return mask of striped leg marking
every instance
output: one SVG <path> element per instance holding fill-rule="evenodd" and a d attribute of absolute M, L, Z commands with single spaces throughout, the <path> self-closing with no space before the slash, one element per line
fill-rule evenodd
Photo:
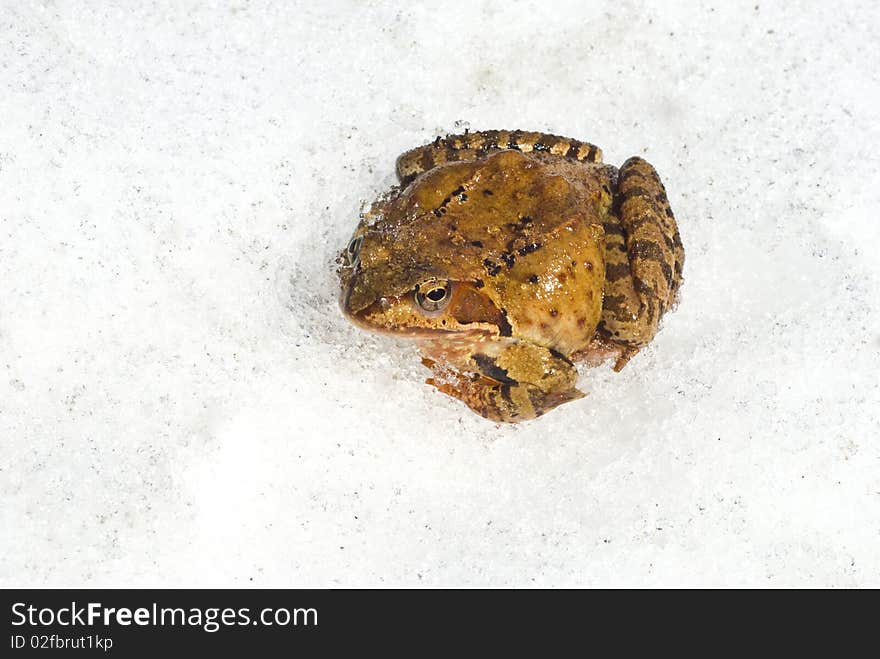
<path fill-rule="evenodd" d="M 656 333 L 661 316 L 675 303 L 681 282 L 684 253 L 678 229 L 663 186 L 654 168 L 641 158 L 631 158 L 620 168 L 614 204 L 614 212 L 608 215 L 604 224 L 606 236 L 606 282 L 600 331 L 611 341 L 632 349 L 626 359 L 650 341 Z"/>
<path fill-rule="evenodd" d="M 549 134 L 516 130 L 517 131 L 486 131 L 439 137 L 432 143 L 406 152 L 397 159 L 396 170 L 399 181 L 404 186 L 420 174 L 446 162 L 470 161 L 483 157 L 493 151 L 512 149 L 528 153 L 533 151 L 545 152 L 562 157 L 579 161 L 601 163 L 602 155 L 601 150 L 594 145 L 584 142 Z"/>

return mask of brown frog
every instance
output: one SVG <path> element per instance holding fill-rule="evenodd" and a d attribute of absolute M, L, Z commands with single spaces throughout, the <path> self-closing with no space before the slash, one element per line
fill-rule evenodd
<path fill-rule="evenodd" d="M 443 392 L 461 399 L 476 412 L 494 421 L 513 422 L 534 418 L 561 404 L 584 396 L 576 387 L 576 360 L 594 364 L 615 356 L 617 371 L 656 334 L 661 316 L 676 302 L 685 252 L 661 181 L 652 166 L 637 156 L 626 161 L 620 169 L 602 164 L 600 149 L 588 143 L 542 133 L 519 131 L 489 131 L 450 136 L 402 154 L 396 163 L 400 185 L 371 205 L 341 257 L 342 311 L 362 328 L 416 338 L 433 376 L 426 381 Z"/>

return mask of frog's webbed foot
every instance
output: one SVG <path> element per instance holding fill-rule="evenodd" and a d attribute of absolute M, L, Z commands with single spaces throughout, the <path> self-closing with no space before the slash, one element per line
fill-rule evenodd
<path fill-rule="evenodd" d="M 476 354 L 471 357 L 469 371 L 461 372 L 452 367 L 439 364 L 428 358 L 423 359 L 423 364 L 434 371 L 434 376 L 425 381 L 439 390 L 462 401 L 479 414 L 493 421 L 512 423 L 535 418 L 561 404 L 581 398 L 586 395 L 574 387 L 578 372 L 569 360 L 544 348 L 527 344 L 515 344 L 503 350 L 496 358 L 485 354 Z"/>
<path fill-rule="evenodd" d="M 439 137 L 432 143 L 406 152 L 397 158 L 396 171 L 401 185 L 406 185 L 420 174 L 446 162 L 473 161 L 495 151 L 512 149 L 524 152 L 545 152 L 578 161 L 602 163 L 602 151 L 592 144 L 545 133 L 516 130 L 512 131 L 492 130 Z"/>
<path fill-rule="evenodd" d="M 599 328 L 600 336 L 629 349 L 628 353 L 620 355 L 614 370 L 620 370 L 627 361 L 656 334 L 661 317 L 676 301 L 681 282 L 684 252 L 677 226 L 662 183 L 653 167 L 641 158 L 634 157 L 626 161 L 619 172 L 614 201 L 614 212 L 608 215 L 604 223 L 606 238 L 606 278 L 602 318 Z"/>

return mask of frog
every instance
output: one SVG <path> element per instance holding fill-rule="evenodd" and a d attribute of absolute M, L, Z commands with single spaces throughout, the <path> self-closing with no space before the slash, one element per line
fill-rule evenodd
<path fill-rule="evenodd" d="M 414 339 L 431 374 L 426 383 L 466 404 L 470 409 L 493 422 L 514 423 L 530 420 L 585 395 L 577 386 L 579 363 L 594 367 L 612 359 L 618 372 L 658 333 L 662 316 L 678 303 L 685 252 L 664 185 L 652 165 L 640 157 L 629 158 L 619 168 L 603 163 L 601 149 L 590 143 L 543 132 L 492 130 L 448 135 L 403 153 L 396 161 L 397 184 L 361 212 L 357 228 L 338 258 L 341 312 L 361 329 Z"/>

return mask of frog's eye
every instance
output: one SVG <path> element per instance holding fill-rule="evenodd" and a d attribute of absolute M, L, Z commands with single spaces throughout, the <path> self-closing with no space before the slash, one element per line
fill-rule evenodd
<path fill-rule="evenodd" d="M 359 259 L 361 247 L 363 243 L 363 236 L 355 236 L 349 243 L 346 249 L 346 254 L 350 265 L 353 266 L 357 265 Z"/>
<path fill-rule="evenodd" d="M 451 290 L 451 282 L 433 280 L 419 285 L 416 289 L 415 294 L 415 299 L 418 305 L 426 311 L 438 311 L 444 308 L 449 302 Z"/>

